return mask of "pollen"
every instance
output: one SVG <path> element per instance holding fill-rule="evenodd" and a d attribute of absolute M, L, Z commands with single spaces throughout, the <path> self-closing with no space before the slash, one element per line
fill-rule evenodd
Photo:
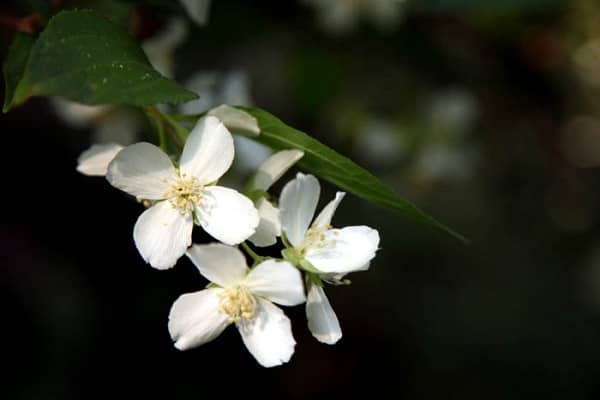
<path fill-rule="evenodd" d="M 339 234 L 338 230 L 331 227 L 331 225 L 328 225 L 324 227 L 311 227 L 307 232 L 303 243 L 300 249 L 301 254 L 306 254 L 307 249 L 320 250 L 326 250 L 331 248 L 335 246 L 336 240 L 327 235 L 327 232 L 332 232 L 334 236 L 338 236 Z"/>
<path fill-rule="evenodd" d="M 203 187 L 195 177 L 188 177 L 184 174 L 174 179 L 164 193 L 165 198 L 170 202 L 172 206 L 178 210 L 183 215 L 190 214 L 199 203 L 200 203 L 202 195 Z"/>
<path fill-rule="evenodd" d="M 238 287 L 227 288 L 220 295 L 220 311 L 227 315 L 229 322 L 236 323 L 243 319 L 251 319 L 254 317 L 256 305 L 256 299 L 248 290 L 248 289 L 242 286 L 236 286 Z"/>

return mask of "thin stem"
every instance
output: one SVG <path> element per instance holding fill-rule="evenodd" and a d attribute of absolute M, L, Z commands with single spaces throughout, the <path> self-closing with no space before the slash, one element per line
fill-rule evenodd
<path fill-rule="evenodd" d="M 159 139 L 159 144 L 161 149 L 166 153 L 168 153 L 168 147 L 167 138 L 164 126 L 158 121 L 157 122 L 157 128 Z"/>
<path fill-rule="evenodd" d="M 189 136 L 190 130 L 182 125 L 174 118 L 169 114 L 165 113 L 160 115 L 166 120 L 173 131 L 173 134 L 177 136 L 182 143 L 186 141 L 188 136 Z"/>
<path fill-rule="evenodd" d="M 183 142 L 175 130 L 171 123 L 160 110 L 153 106 L 145 106 L 144 109 L 147 114 L 155 121 L 158 126 L 157 128 L 159 136 L 159 140 L 161 141 L 161 147 L 164 151 L 166 147 L 166 135 L 169 135 L 172 141 L 179 150 L 182 150 L 183 146 Z M 165 143 L 165 148 L 163 148 L 163 140 Z M 164 138 L 160 136 L 164 136 Z"/>
<path fill-rule="evenodd" d="M 264 258 L 255 253 L 246 242 L 243 242 L 242 241 L 241 246 L 246 252 L 253 260 L 255 264 L 263 261 Z"/>
<path fill-rule="evenodd" d="M 281 238 L 281 239 L 283 243 L 286 248 L 293 248 L 293 247 L 289 242 L 285 234 L 282 233 Z"/>

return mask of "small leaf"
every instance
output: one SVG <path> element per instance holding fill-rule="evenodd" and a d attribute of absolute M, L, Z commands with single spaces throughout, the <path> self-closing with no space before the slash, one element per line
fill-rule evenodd
<path fill-rule="evenodd" d="M 5 83 L 5 95 L 3 108 L 3 112 L 7 112 L 11 107 L 14 101 L 15 90 L 23 76 L 27 61 L 34 43 L 35 43 L 35 39 L 31 36 L 24 33 L 17 33 L 14 38 L 12 44 L 11 44 L 3 66 L 3 71 Z"/>
<path fill-rule="evenodd" d="M 164 77 L 153 69 L 140 46 L 122 29 L 108 20 L 90 11 L 64 11 L 52 18 L 33 47 L 25 71 L 24 76 L 16 90 L 14 104 L 21 103 L 31 96 L 40 95 L 50 96 L 57 95 L 86 104 L 127 104 L 137 106 L 165 103 L 176 104 L 194 99 L 198 96 L 184 89 L 175 82 Z"/>
<path fill-rule="evenodd" d="M 373 203 L 390 208 L 397 213 L 437 228 L 464 242 L 468 242 L 465 238 L 439 222 L 419 209 L 408 201 L 401 198 L 390 188 L 369 172 L 346 157 L 340 154 L 306 134 L 287 125 L 274 116 L 263 110 L 254 108 L 236 107 L 255 117 L 260 128 L 260 135 L 249 137 L 276 150 L 295 148 L 304 151 L 304 157 L 297 163 L 300 167 L 307 170 L 341 188 Z"/>

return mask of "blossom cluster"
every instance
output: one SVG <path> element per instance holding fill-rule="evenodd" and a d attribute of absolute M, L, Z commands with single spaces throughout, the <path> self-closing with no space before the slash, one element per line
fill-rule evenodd
<path fill-rule="evenodd" d="M 275 153 L 265 161 L 251 179 L 244 193 L 218 184 L 219 180 L 231 166 L 234 158 L 234 144 L 232 134 L 219 118 L 209 115 L 200 119 L 190 133 L 177 162 L 152 143 L 141 142 L 124 147 L 116 145 L 94 146 L 80 156 L 78 170 L 86 175 L 104 175 L 111 185 L 133 196 L 148 208 L 137 219 L 133 232 L 134 242 L 142 258 L 155 269 L 168 269 L 174 266 L 182 256 L 186 255 L 210 283 L 202 290 L 180 296 L 174 303 L 169 314 L 168 329 L 177 349 L 186 350 L 214 340 L 228 325 L 236 325 L 248 350 L 262 366 L 273 367 L 289 361 L 294 351 L 295 344 L 290 321 L 279 307 L 305 304 L 309 330 L 319 342 L 335 344 L 342 336 L 339 322 L 324 292 L 324 284 L 342 284 L 346 274 L 367 269 L 379 246 L 379 233 L 368 226 L 351 226 L 339 229 L 331 225 L 332 218 L 345 193 L 339 191 L 314 219 L 320 195 L 320 184 L 314 176 L 300 173 L 283 187 L 278 200 L 269 191 L 274 183 L 304 155 L 300 150 L 285 150 Z M 259 256 L 245 241 L 252 243 L 254 249 L 282 244 L 281 258 Z M 192 244 L 192 231 L 197 225 L 218 242 L 207 244 Z M 242 250 L 254 261 L 250 267 Z"/>

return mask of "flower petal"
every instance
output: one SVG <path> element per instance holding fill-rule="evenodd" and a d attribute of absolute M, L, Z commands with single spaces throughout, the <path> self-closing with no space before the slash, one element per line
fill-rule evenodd
<path fill-rule="evenodd" d="M 296 342 L 293 337 L 290 320 L 285 315 L 282 310 L 266 300 L 258 298 L 254 318 L 250 320 L 243 319 L 237 326 L 242 337 L 244 343 L 250 352 L 261 365 L 265 367 L 270 367 L 277 366 L 289 361 L 293 353 Z"/>
<path fill-rule="evenodd" d="M 194 245 L 188 250 L 186 254 L 198 269 L 202 275 L 212 282 L 226 288 L 234 286 L 244 279 L 248 271 L 245 258 L 241 251 L 234 247 L 216 243 L 204 245 Z"/>
<path fill-rule="evenodd" d="M 251 184 L 251 190 L 260 190 L 267 191 L 271 186 L 275 182 L 293 165 L 304 155 L 304 152 L 300 150 L 284 150 L 274 154 L 264 161 L 252 179 Z"/>
<path fill-rule="evenodd" d="M 187 140 L 182 153 L 180 161 L 180 170 L 182 174 L 187 174 L 196 177 L 201 184 L 207 184 L 216 181 L 228 170 L 232 163 L 234 156 L 234 148 L 233 137 L 220 120 L 212 116 L 207 116 L 200 119 L 190 134 Z"/>
<path fill-rule="evenodd" d="M 255 232 L 249 239 L 255 246 L 264 247 L 274 245 L 277 241 L 277 237 L 281 235 L 281 225 L 278 208 L 273 206 L 272 203 L 267 200 L 262 196 L 256 203 L 260 220 Z"/>
<path fill-rule="evenodd" d="M 197 25 L 202 26 L 207 23 L 210 4 L 210 0 L 180 0 L 180 2 L 188 14 L 188 15 Z"/>
<path fill-rule="evenodd" d="M 176 172 L 171 161 L 167 155 L 157 147 L 149 143 L 141 142 L 126 147 L 119 152 L 108 166 L 107 179 L 112 185 L 130 194 L 142 199 L 156 200 L 164 198 L 164 192 L 168 185 L 168 181 L 174 177 Z"/>
<path fill-rule="evenodd" d="M 345 194 L 344 192 L 337 192 L 335 198 L 329 203 L 324 207 L 313 223 L 313 226 L 321 228 L 326 227 L 331 224 L 331 220 L 338 206 L 343 198 L 344 198 Z"/>
<path fill-rule="evenodd" d="M 341 328 L 338 319 L 327 298 L 324 291 L 320 286 L 312 285 L 308 292 L 306 307 L 306 312 L 309 330 L 318 341 L 328 344 L 335 344 L 342 336 Z"/>
<path fill-rule="evenodd" d="M 147 262 L 153 267 L 159 269 L 167 269 L 173 267 L 177 261 L 185 252 L 191 243 L 191 236 L 193 225 L 192 215 L 182 215 L 167 201 L 163 201 L 154 205 L 139 216 L 134 228 L 134 238 L 136 246 L 143 258 Z"/>
<path fill-rule="evenodd" d="M 60 119 L 70 126 L 77 129 L 82 129 L 92 125 L 99 120 L 106 114 L 114 108 L 114 106 L 91 106 L 78 103 L 59 97 L 52 97 L 50 100 L 50 104 Z"/>
<path fill-rule="evenodd" d="M 222 313 L 219 309 L 219 294 L 223 289 L 213 288 L 182 295 L 175 301 L 170 311 L 169 316 L 168 329 L 171 337 L 175 342 L 175 347 L 180 350 L 185 350 L 202 345 L 215 339 L 230 323 L 226 314 Z"/>
<path fill-rule="evenodd" d="M 305 301 L 304 288 L 300 271 L 287 261 L 266 260 L 258 265 L 250 271 L 245 280 L 245 284 L 252 293 L 266 298 L 271 301 L 282 305 L 291 306 L 300 304 Z"/>
<path fill-rule="evenodd" d="M 313 246 L 307 248 L 305 258 L 317 269 L 325 273 L 348 273 L 354 271 L 364 270 L 365 267 L 374 256 L 379 244 L 379 235 L 377 231 L 366 226 L 353 226 L 340 229 L 332 229 L 325 231 L 325 245 Z"/>
<path fill-rule="evenodd" d="M 259 222 L 259 215 L 251 200 L 233 189 L 217 186 L 211 186 L 205 188 L 202 196 L 201 203 L 196 209 L 200 224 L 205 231 L 218 240 L 229 245 L 235 245 L 240 243 L 245 240 L 253 234 Z"/>
<path fill-rule="evenodd" d="M 318 181 L 314 176 L 298 173 L 296 178 L 287 183 L 283 189 L 280 198 L 280 210 L 282 229 L 285 233 L 287 238 L 293 246 L 299 246 L 303 241 L 307 230 L 312 220 L 318 202 L 320 191 L 320 186 Z"/>
<path fill-rule="evenodd" d="M 107 170 L 109 164 L 123 147 L 121 145 L 113 143 L 108 143 L 106 144 L 93 144 L 90 148 L 83 152 L 81 154 L 78 159 L 77 171 L 85 175 L 92 176 L 106 176 Z"/>
<path fill-rule="evenodd" d="M 209 111 L 207 115 L 212 115 L 220 119 L 231 132 L 241 134 L 248 136 L 257 136 L 261 133 L 256 118 L 249 114 L 236 108 L 223 104 L 223 105 L 213 108 Z"/>

